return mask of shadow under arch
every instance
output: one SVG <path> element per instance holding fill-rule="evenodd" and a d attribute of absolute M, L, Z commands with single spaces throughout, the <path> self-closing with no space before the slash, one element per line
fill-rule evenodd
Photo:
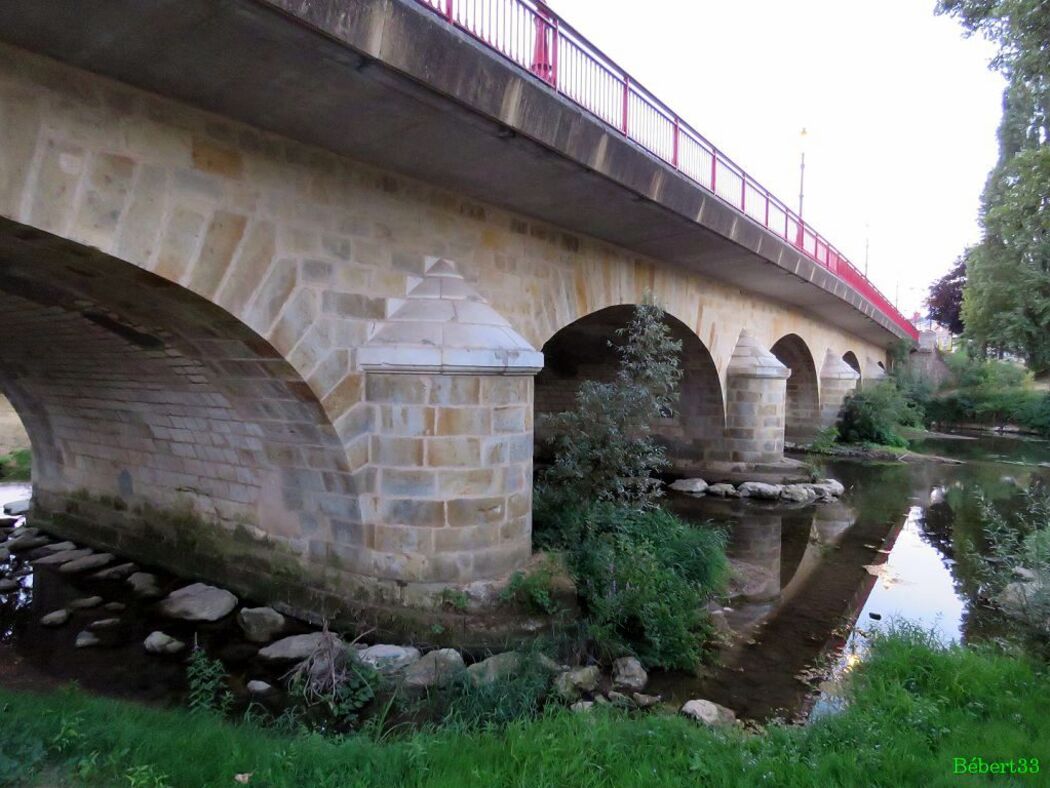
<path fill-rule="evenodd" d="M 0 310 L 6 327 L 0 349 L 0 391 L 10 400 L 29 434 L 33 451 L 34 510 L 67 535 L 173 571 L 280 598 L 278 576 L 304 588 L 303 568 L 312 562 L 319 568 L 334 546 L 346 545 L 343 570 L 367 575 L 367 566 L 353 561 L 364 540 L 352 530 L 360 525 L 359 474 L 352 473 L 346 450 L 317 397 L 295 369 L 263 338 L 223 309 L 179 285 L 93 249 L 10 222 L 0 224 Z"/>
<path fill-rule="evenodd" d="M 544 367 L 535 380 L 535 412 L 539 415 L 573 409 L 578 386 L 586 380 L 612 381 L 619 366 L 616 345 L 622 341 L 616 331 L 626 326 L 633 315 L 635 305 L 615 305 L 593 312 L 561 328 L 543 345 Z M 667 447 L 674 468 L 685 469 L 713 456 L 720 448 L 724 436 L 725 416 L 722 387 L 713 358 L 705 345 L 687 325 L 665 312 L 665 320 L 674 338 L 682 342 L 681 360 L 683 371 L 677 415 L 654 424 L 653 431 Z M 544 460 L 544 437 L 540 419 L 536 420 L 537 459 Z"/>
<path fill-rule="evenodd" d="M 779 361 L 791 370 L 791 374 L 787 381 L 785 411 L 785 439 L 794 442 L 807 442 L 819 431 L 820 423 L 819 390 L 817 372 L 812 354 L 804 340 L 798 334 L 787 334 L 774 343 L 770 350 Z"/>

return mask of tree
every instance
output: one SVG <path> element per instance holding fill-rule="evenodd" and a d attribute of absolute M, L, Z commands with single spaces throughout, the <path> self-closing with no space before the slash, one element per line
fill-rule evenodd
<path fill-rule="evenodd" d="M 661 494 L 660 483 L 651 473 L 668 465 L 664 450 L 651 436 L 652 421 L 674 414 L 682 372 L 680 364 L 681 342 L 672 338 L 663 310 L 648 299 L 636 308 L 629 324 L 616 333 L 623 341 L 617 348 L 620 366 L 613 382 L 584 381 L 577 392 L 575 409 L 545 417 L 545 433 L 556 457 L 554 465 L 545 471 L 542 478 L 544 483 L 581 501 L 606 500 L 634 506 L 647 506 Z"/>
<path fill-rule="evenodd" d="M 964 327 L 962 319 L 963 290 L 966 280 L 967 257 L 971 254 L 969 248 L 956 262 L 950 271 L 932 284 L 926 301 L 931 319 L 947 328 L 955 335 L 963 334 Z"/>
<path fill-rule="evenodd" d="M 998 134 L 1000 154 L 982 195 L 983 240 L 968 253 L 962 313 L 966 334 L 978 351 L 1019 353 L 1035 371 L 1050 369 L 1050 236 L 1050 46 L 1050 4 L 1042 0 L 940 0 L 938 11 L 956 16 L 968 31 L 983 33 L 1000 47 L 992 65 L 1007 77 L 1008 84 L 1004 94 L 1003 115 Z"/>

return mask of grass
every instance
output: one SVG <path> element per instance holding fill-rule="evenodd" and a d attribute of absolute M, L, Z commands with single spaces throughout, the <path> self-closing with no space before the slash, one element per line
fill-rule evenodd
<path fill-rule="evenodd" d="M 948 785 L 959 781 L 952 773 L 952 758 L 1016 759 L 1037 757 L 1050 768 L 1050 677 L 1047 666 L 1024 658 L 932 644 L 924 633 L 901 629 L 876 641 L 869 659 L 854 676 L 848 710 L 803 728 L 771 726 L 761 733 L 705 729 L 676 716 L 631 717 L 609 709 L 581 715 L 563 711 L 474 732 L 452 729 L 426 731 L 380 740 L 360 735 L 336 739 L 315 734 L 281 735 L 248 724 L 230 724 L 214 716 L 151 708 L 91 696 L 73 689 L 39 696 L 0 691 L 0 780 L 24 779 L 28 784 L 71 784 L 75 775 L 88 784 L 203 786 L 236 784 L 235 775 L 249 774 L 251 786 L 466 786 L 775 785 L 779 786 Z"/>
<path fill-rule="evenodd" d="M 6 455 L 0 455 L 0 481 L 11 482 L 29 482 L 31 477 L 31 455 L 29 449 L 17 449 Z"/>

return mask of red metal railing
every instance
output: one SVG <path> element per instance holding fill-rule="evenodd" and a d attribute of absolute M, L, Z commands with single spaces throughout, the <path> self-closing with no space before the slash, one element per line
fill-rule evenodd
<path fill-rule="evenodd" d="M 915 340 L 919 333 L 866 276 L 820 234 L 635 80 L 539 0 L 416 0 L 527 71 L 638 144 L 778 236 L 798 247 L 803 253 L 851 286 Z"/>

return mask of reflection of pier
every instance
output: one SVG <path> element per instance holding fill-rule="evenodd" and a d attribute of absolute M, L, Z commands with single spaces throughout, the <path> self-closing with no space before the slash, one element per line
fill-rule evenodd
<path fill-rule="evenodd" d="M 693 682 L 669 678 L 665 688 L 677 697 L 706 697 L 733 708 L 741 716 L 762 719 L 783 711 L 802 708 L 811 688 L 795 677 L 816 663 L 829 647 L 840 646 L 845 625 L 854 622 L 875 580 L 863 567 L 884 560 L 877 548 L 889 549 L 901 529 L 901 520 L 858 520 L 855 511 L 843 503 L 822 504 L 795 510 L 765 508 L 737 503 L 704 514 L 734 520 L 729 552 L 738 577 L 735 586 L 739 596 L 727 618 L 739 637 L 719 655 L 719 666 Z"/>

